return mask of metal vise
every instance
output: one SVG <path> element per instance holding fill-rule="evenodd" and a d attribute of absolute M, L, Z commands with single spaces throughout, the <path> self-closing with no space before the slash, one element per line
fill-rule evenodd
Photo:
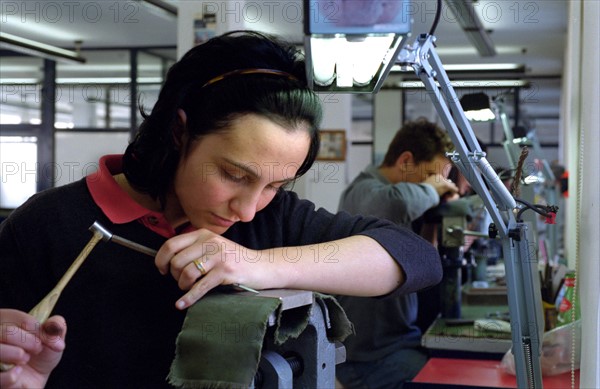
<path fill-rule="evenodd" d="M 307 327 L 297 338 L 288 340 L 280 345 L 276 345 L 268 329 L 257 373 L 250 389 L 331 388 L 335 388 L 335 365 L 344 362 L 346 357 L 345 348 L 340 342 L 331 342 L 327 337 L 327 329 L 330 324 L 329 315 L 326 306 L 314 300 L 312 291 L 305 291 L 281 289 L 260 291 L 262 296 L 279 298 L 282 302 L 280 310 L 291 310 L 311 305 L 310 315 Z M 268 320 L 268 327 L 273 327 L 276 323 L 276 317 L 274 312 Z"/>

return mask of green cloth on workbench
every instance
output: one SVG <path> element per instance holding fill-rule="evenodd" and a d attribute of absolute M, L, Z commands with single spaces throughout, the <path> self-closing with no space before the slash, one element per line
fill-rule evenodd
<path fill-rule="evenodd" d="M 254 379 L 258 366 L 269 316 L 281 306 L 281 300 L 277 298 L 224 293 L 211 293 L 189 308 L 183 326 L 176 343 L 176 354 L 168 379 L 169 383 L 177 387 L 214 389 L 229 388 L 248 388 Z M 288 339 L 298 337 L 308 325 L 313 304 L 277 312 L 277 320 L 275 332 L 275 344 L 282 344 Z M 314 297 L 318 304 L 323 304 L 327 307 L 328 339 L 341 341 L 354 331 L 352 326 L 342 309 L 333 297 L 315 293 Z"/>

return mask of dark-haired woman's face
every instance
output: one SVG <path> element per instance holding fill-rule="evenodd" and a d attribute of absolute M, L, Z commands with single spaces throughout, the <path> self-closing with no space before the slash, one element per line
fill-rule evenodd
<path fill-rule="evenodd" d="M 303 125 L 291 131 L 259 115 L 250 114 L 238 117 L 226 131 L 205 136 L 193 144 L 187 156 L 182 159 L 177 169 L 174 184 L 175 199 L 168 202 L 167 209 L 171 220 L 190 221 L 196 228 L 206 228 L 216 233 L 221 234 L 238 221 L 248 222 L 252 220 L 257 212 L 267 206 L 281 187 L 294 179 L 296 173 L 306 157 L 309 149 L 310 139 L 307 125 Z"/>

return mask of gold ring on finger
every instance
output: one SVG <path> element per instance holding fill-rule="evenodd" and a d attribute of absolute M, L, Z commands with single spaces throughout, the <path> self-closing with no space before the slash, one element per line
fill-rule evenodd
<path fill-rule="evenodd" d="M 195 266 L 200 272 L 203 277 L 207 272 L 207 271 L 204 267 L 199 257 L 198 259 L 193 260 L 193 262 Z"/>

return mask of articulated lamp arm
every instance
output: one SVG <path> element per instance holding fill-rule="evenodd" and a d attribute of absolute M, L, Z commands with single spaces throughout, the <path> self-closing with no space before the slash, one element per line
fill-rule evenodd
<path fill-rule="evenodd" d="M 510 168 L 516 172 L 522 144 L 533 148 L 533 156 L 541 161 L 541 171 L 544 182 L 531 183 L 528 185 L 541 185 L 542 189 L 543 195 L 548 205 L 556 204 L 559 196 L 558 191 L 555 184 L 556 178 L 547 160 L 543 156 L 540 143 L 534 131 L 530 131 L 526 137 L 515 139 L 514 134 L 509 122 L 504 101 L 502 97 L 498 97 L 494 99 L 494 104 L 497 114 L 500 119 L 505 137 L 503 144 L 504 149 L 509 161 Z M 547 228 L 546 249 L 547 261 L 554 261 L 558 251 L 558 235 L 557 226 L 554 225 Z M 534 200 L 531 197 L 530 201 Z"/>
<path fill-rule="evenodd" d="M 456 152 L 451 156 L 453 161 L 482 199 L 488 209 L 501 237 L 507 236 L 509 228 L 514 227 L 515 221 L 512 211 L 517 205 L 514 199 L 497 175 L 483 152 L 459 103 L 459 99 L 453 89 L 434 48 L 435 37 L 430 35 L 422 34 L 418 38 L 413 47 L 408 46 L 401 51 L 398 64 L 411 66 L 424 84 L 456 148 Z M 439 86 L 435 85 L 438 80 Z"/>
<path fill-rule="evenodd" d="M 435 37 L 427 34 L 421 34 L 413 45 L 402 49 L 397 62 L 403 66 L 411 66 L 424 84 L 457 150 L 450 157 L 476 192 L 482 199 L 495 225 L 495 231 L 502 240 L 507 283 L 513 347 L 518 388 L 542 388 L 540 359 L 543 324 L 541 298 L 536 255 L 530 244 L 533 241 L 530 228 L 515 217 L 517 205 L 515 200 L 488 162 L 461 107 L 434 47 Z"/>

